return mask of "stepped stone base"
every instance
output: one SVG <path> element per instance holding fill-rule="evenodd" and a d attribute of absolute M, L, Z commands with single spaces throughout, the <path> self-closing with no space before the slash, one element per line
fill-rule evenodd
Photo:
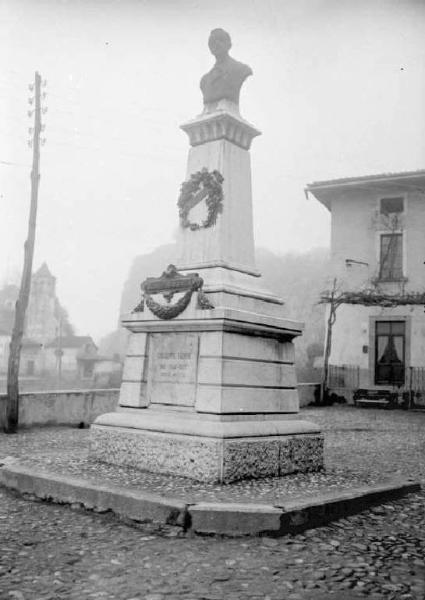
<path fill-rule="evenodd" d="M 246 437 L 216 437 L 204 435 L 193 435 L 134 428 L 137 423 L 133 423 L 133 427 L 120 427 L 120 413 L 114 413 L 109 415 L 105 415 L 92 427 L 90 457 L 96 460 L 118 465 L 123 465 L 158 473 L 183 476 L 206 482 L 227 483 L 241 479 L 250 478 L 276 477 L 297 472 L 315 471 L 323 468 L 323 435 L 314 431 L 314 427 L 309 423 L 291 420 L 282 422 L 287 431 L 312 430 L 308 433 L 297 433 L 285 435 L 262 435 Z M 221 435 L 223 426 L 229 425 L 229 435 L 234 434 L 241 423 L 232 423 L 212 422 L 211 426 Z M 251 430 L 253 434 L 259 422 L 244 422 L 246 433 Z M 279 430 L 278 423 L 265 420 L 262 424 L 271 430 Z M 127 422 L 135 418 L 127 415 Z M 101 422 L 110 422 L 102 426 Z"/>
<path fill-rule="evenodd" d="M 292 339 L 301 332 L 300 324 L 283 318 L 235 309 L 199 310 L 193 298 L 192 302 L 182 315 L 170 321 L 158 320 L 146 307 L 144 312 L 126 316 L 122 322 L 131 332 L 125 364 L 118 411 L 98 417 L 91 428 L 91 455 L 93 459 L 113 464 L 130 466 L 152 472 L 189 477 L 200 481 L 226 483 L 245 478 L 261 478 L 322 469 L 323 465 L 323 438 L 318 427 L 312 423 L 300 420 Z M 268 305 L 266 301 L 257 299 L 258 304 Z"/>

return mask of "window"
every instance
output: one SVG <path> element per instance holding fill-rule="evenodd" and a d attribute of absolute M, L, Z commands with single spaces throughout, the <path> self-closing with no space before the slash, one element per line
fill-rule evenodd
<path fill-rule="evenodd" d="M 35 363 L 33 360 L 29 360 L 27 361 L 26 370 L 26 375 L 29 376 L 33 376 L 35 372 Z"/>
<path fill-rule="evenodd" d="M 380 239 L 380 262 L 379 279 L 383 281 L 396 281 L 403 278 L 403 258 L 402 251 L 403 239 L 401 233 L 394 233 L 390 234 L 381 234 Z"/>
<path fill-rule="evenodd" d="M 405 321 L 376 321 L 376 328 L 375 357 L 375 384 L 380 385 L 403 385 L 405 377 Z"/>
<path fill-rule="evenodd" d="M 380 213 L 386 215 L 403 213 L 404 209 L 404 201 L 403 197 L 392 197 L 388 198 L 381 198 L 380 203 Z"/>

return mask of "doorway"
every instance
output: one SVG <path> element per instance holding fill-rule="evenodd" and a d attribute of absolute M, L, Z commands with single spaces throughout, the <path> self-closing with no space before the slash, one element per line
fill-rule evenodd
<path fill-rule="evenodd" d="M 405 384 L 405 356 L 406 334 L 406 325 L 405 321 L 376 321 L 375 352 L 375 385 L 386 385 L 399 386 Z"/>

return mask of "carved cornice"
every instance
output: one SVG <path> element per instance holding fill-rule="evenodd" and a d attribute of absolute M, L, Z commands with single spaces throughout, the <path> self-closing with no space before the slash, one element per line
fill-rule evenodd
<path fill-rule="evenodd" d="M 225 139 L 246 150 L 249 150 L 253 138 L 262 133 L 246 121 L 235 115 L 222 110 L 216 112 L 204 114 L 193 120 L 181 125 L 181 129 L 188 134 L 191 146 L 196 146 L 216 140 Z"/>

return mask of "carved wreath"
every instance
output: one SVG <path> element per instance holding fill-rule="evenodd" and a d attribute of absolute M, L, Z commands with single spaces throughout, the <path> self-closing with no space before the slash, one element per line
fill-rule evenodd
<path fill-rule="evenodd" d="M 175 318 L 185 310 L 189 304 L 194 290 L 188 290 L 175 304 L 167 306 L 168 305 L 163 305 L 155 301 L 150 295 L 146 294 L 145 297 L 145 301 L 146 305 L 151 311 L 154 315 L 163 320 L 167 320 Z"/>
<path fill-rule="evenodd" d="M 177 204 L 179 209 L 180 224 L 184 228 L 188 228 L 193 231 L 214 226 L 217 220 L 218 216 L 223 210 L 223 193 L 222 184 L 224 179 L 220 172 L 216 170 L 209 172 L 205 167 L 202 170 L 192 174 L 189 180 L 183 182 Z M 205 198 L 208 210 L 207 216 L 200 224 L 191 222 L 189 218 L 190 210 Z"/>
<path fill-rule="evenodd" d="M 149 277 L 141 285 L 143 296 L 141 301 L 132 312 L 144 312 L 144 306 L 146 305 L 154 315 L 163 320 L 167 320 L 175 318 L 185 310 L 189 304 L 193 293 L 197 292 L 198 296 L 197 307 L 200 309 L 205 310 L 214 308 L 207 296 L 202 290 L 203 284 L 203 280 L 197 273 L 186 275 L 181 275 L 171 263 L 159 278 Z M 162 295 L 168 304 L 161 304 L 154 300 L 152 294 L 162 293 Z M 184 295 L 174 304 L 170 304 L 175 294 L 185 291 Z"/>

